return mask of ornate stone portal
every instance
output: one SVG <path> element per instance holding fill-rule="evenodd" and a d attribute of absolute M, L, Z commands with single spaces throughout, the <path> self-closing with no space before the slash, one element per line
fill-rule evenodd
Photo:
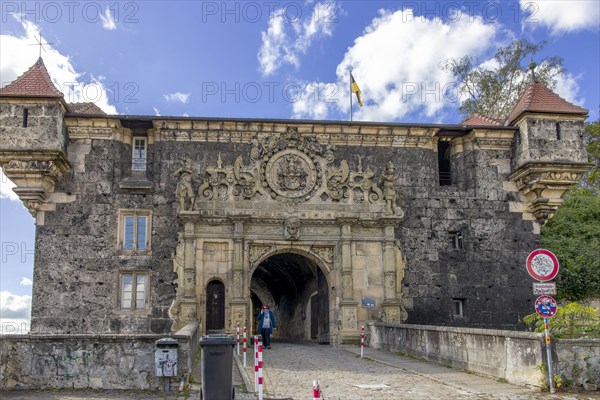
<path fill-rule="evenodd" d="M 318 143 L 314 138 L 300 136 L 296 128 L 289 128 L 284 135 L 270 134 L 253 138 L 247 164 L 244 155 L 239 155 L 233 164 L 225 164 L 220 153 L 214 165 L 203 171 L 186 158 L 174 174 L 179 180 L 176 191 L 178 202 L 178 216 L 184 226 L 174 259 L 174 270 L 179 274 L 177 298 L 171 310 L 178 327 L 197 317 L 203 323 L 206 285 L 211 280 L 218 279 L 225 284 L 228 295 L 226 306 L 226 329 L 234 329 L 236 323 L 247 324 L 251 323 L 250 304 L 250 283 L 254 270 L 265 260 L 274 254 L 297 253 L 314 261 L 325 275 L 329 289 L 330 330 L 340 341 L 354 336 L 360 320 L 377 318 L 389 322 L 400 322 L 407 317 L 400 301 L 403 264 L 394 237 L 394 230 L 404 215 L 397 203 L 400 195 L 396 189 L 397 177 L 394 164 L 390 161 L 382 170 L 378 181 L 370 166 L 363 170 L 362 158 L 357 158 L 357 170 L 351 170 L 347 160 L 335 161 L 335 147 Z M 375 298 L 375 309 L 361 308 L 359 300 L 366 295 Z M 366 281 L 364 276 L 374 274 L 383 278 L 374 283 Z M 186 311 L 192 303 L 197 306 L 195 312 Z M 190 281 L 195 282 L 190 290 Z"/>

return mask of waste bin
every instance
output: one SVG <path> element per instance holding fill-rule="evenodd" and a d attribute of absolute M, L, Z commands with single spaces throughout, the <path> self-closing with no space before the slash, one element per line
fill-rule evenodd
<path fill-rule="evenodd" d="M 202 382 L 201 399 L 210 400 L 229 400 L 235 398 L 232 375 L 233 359 L 233 348 L 236 343 L 234 337 L 223 335 L 209 335 L 201 338 L 199 343 L 201 347 L 201 376 Z"/>

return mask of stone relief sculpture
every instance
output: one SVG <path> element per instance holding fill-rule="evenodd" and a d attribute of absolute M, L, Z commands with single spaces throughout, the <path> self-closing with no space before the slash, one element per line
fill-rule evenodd
<path fill-rule="evenodd" d="M 289 240 L 298 240 L 299 238 L 299 222 L 298 218 L 289 218 L 285 223 L 285 227 L 284 232 L 285 238 Z"/>
<path fill-rule="evenodd" d="M 201 201 L 277 201 L 290 204 L 305 202 L 321 203 L 326 202 L 352 205 L 361 211 L 382 212 L 391 215 L 402 214 L 396 202 L 399 197 L 394 185 L 397 179 L 395 168 L 390 161 L 377 182 L 375 179 L 375 171 L 369 167 L 363 170 L 362 156 L 358 160 L 357 170 L 353 171 L 346 159 L 335 163 L 335 147 L 330 145 L 322 145 L 313 137 L 304 137 L 299 134 L 296 128 L 290 127 L 285 134 L 258 134 L 252 139 L 249 160 L 242 155 L 238 156 L 232 165 L 224 163 L 220 153 L 215 165 L 206 168 L 206 177 L 195 191 L 194 183 L 197 178 L 191 160 L 183 159 L 181 167 L 173 174 L 179 178 L 177 189 L 179 210 L 184 211 L 197 210 Z M 295 232 L 289 237 L 294 239 Z M 286 236 L 290 232 L 286 227 Z"/>
<path fill-rule="evenodd" d="M 194 203 L 194 199 L 193 182 L 195 175 L 192 162 L 189 158 L 184 158 L 182 161 L 182 165 L 173 175 L 179 178 L 179 181 L 176 188 L 176 196 L 178 200 L 179 209 L 183 211 L 191 210 Z"/>
<path fill-rule="evenodd" d="M 396 168 L 390 160 L 387 165 L 385 170 L 382 174 L 380 178 L 380 182 L 383 186 L 383 195 L 385 200 L 386 206 L 386 214 L 392 215 L 396 215 L 398 211 L 397 200 L 399 196 L 395 188 L 395 183 L 397 179 Z"/>

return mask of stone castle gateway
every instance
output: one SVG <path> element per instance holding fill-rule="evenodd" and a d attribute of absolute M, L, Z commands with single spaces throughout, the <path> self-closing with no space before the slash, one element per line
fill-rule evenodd
<path fill-rule="evenodd" d="M 336 344 L 356 340 L 362 321 L 482 327 L 519 328 L 522 316 L 531 313 L 531 284 L 523 264 L 528 253 L 539 246 L 539 228 L 561 203 L 560 195 L 589 168 L 581 136 L 587 111 L 567 102 L 539 83 L 532 82 L 506 122 L 476 115 L 457 125 L 107 115 L 92 104 L 68 104 L 52 83 L 41 58 L 27 72 L 0 90 L 0 166 L 16 186 L 15 191 L 36 220 L 36 245 L 32 308 L 32 334 L 129 335 L 168 335 L 196 322 L 201 335 L 215 331 L 233 332 L 237 323 L 253 328 L 255 316 L 262 303 L 270 304 L 278 319 L 277 337 Z"/>

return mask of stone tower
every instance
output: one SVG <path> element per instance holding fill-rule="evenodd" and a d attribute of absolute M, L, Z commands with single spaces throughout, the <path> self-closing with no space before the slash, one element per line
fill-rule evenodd
<path fill-rule="evenodd" d="M 525 197 L 530 211 L 542 225 L 557 209 L 562 202 L 561 196 L 570 186 L 576 183 L 590 166 L 587 162 L 585 147 L 582 138 L 584 124 L 588 111 L 564 100 L 541 83 L 533 81 L 526 89 L 506 121 L 506 125 L 513 125 L 519 128 L 513 143 L 512 173 L 509 178 L 515 182 L 520 192 Z"/>
<path fill-rule="evenodd" d="M 69 109 L 63 97 L 53 84 L 42 59 L 40 57 L 31 68 L 10 84 L 0 89 L 0 165 L 5 173 L 16 185 L 15 192 L 34 217 L 38 217 L 38 212 L 44 210 L 44 205 L 51 197 L 55 184 L 71 167 L 66 155 L 67 137 L 64 116 Z M 39 216 L 43 220 L 43 213 Z"/>

